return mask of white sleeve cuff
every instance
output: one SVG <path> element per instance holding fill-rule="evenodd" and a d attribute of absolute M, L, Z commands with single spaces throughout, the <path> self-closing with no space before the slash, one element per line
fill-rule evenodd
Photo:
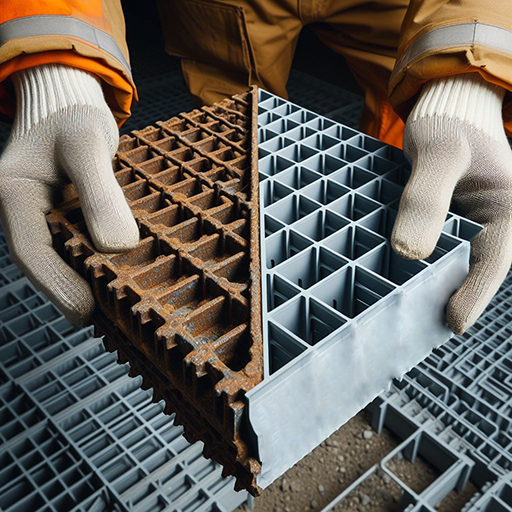
<path fill-rule="evenodd" d="M 424 85 L 420 93 L 420 97 L 409 116 L 408 121 L 412 121 L 436 115 L 459 119 L 468 123 L 483 131 L 493 138 L 498 139 L 504 136 L 504 127 L 502 115 L 502 106 L 505 93 L 505 89 L 485 81 L 478 73 L 463 74 L 431 80 Z"/>
<path fill-rule="evenodd" d="M 95 106 L 102 109 L 109 108 L 106 104 L 99 80 L 89 73 L 72 67 L 58 64 L 48 64 L 31 68 L 14 73 L 13 79 L 16 95 L 16 113 L 13 130 L 19 134 L 26 133 L 35 125 L 57 111 L 75 105 L 82 105 Z"/>

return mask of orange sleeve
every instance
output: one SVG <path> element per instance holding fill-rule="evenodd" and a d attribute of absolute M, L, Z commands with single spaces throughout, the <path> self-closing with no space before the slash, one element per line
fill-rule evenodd
<path fill-rule="evenodd" d="M 396 64 L 389 83 L 389 94 L 391 103 L 398 114 L 405 120 L 414 104 L 421 86 L 430 79 L 471 72 L 477 72 L 485 79 L 512 92 L 512 11 L 509 0 L 495 0 L 491 2 L 478 0 L 460 0 L 456 2 L 448 2 L 444 0 L 411 0 L 402 27 Z M 507 94 L 503 109 L 505 126 L 508 136 L 512 135 L 512 95 Z"/>
<path fill-rule="evenodd" d="M 74 67 L 93 73 L 102 79 L 105 97 L 120 126 L 130 115 L 132 101 L 137 98 L 130 68 L 128 51 L 125 38 L 125 26 L 120 0 L 0 0 L 0 113 L 9 117 L 14 115 L 15 99 L 9 76 L 16 71 L 44 64 L 57 63 Z"/>

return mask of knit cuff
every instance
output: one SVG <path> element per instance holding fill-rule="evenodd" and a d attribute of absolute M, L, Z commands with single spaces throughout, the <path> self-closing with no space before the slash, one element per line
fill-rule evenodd
<path fill-rule="evenodd" d="M 42 121 L 52 114 L 62 109 L 76 105 L 84 105 L 93 106 L 103 109 L 108 109 L 99 80 L 89 73 L 78 69 L 58 64 L 47 64 L 16 72 L 13 76 L 13 81 L 16 93 L 16 114 L 13 128 L 13 132 L 18 135 L 28 132 L 33 126 Z"/>
<path fill-rule="evenodd" d="M 494 139 L 499 139 L 505 135 L 502 114 L 502 106 L 505 93 L 505 89 L 488 82 L 477 73 L 469 73 L 431 80 L 424 85 L 421 91 L 420 96 L 409 116 L 408 121 L 415 121 L 426 117 L 441 116 L 452 118 L 457 118 L 470 124 L 481 130 Z"/>

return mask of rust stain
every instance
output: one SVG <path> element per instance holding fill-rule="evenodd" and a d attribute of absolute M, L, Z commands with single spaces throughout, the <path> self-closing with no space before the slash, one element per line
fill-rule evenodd
<path fill-rule="evenodd" d="M 122 137 L 114 162 L 114 172 L 140 228 L 141 242 L 129 253 L 105 254 L 95 251 L 88 235 L 78 199 L 74 196 L 48 214 L 54 245 L 72 267 L 84 275 L 92 287 L 97 304 L 92 323 L 109 350 L 118 350 L 120 362 L 130 362 L 132 375 L 142 375 L 144 388 L 153 387 L 155 401 L 165 400 L 167 413 L 176 413 L 175 422 L 184 426 L 185 437 L 192 442 L 199 440 L 205 443 L 204 454 L 224 466 L 224 475 L 235 475 L 237 489 L 247 489 L 255 496 L 261 492 L 255 481 L 261 467 L 243 429 L 245 409 L 244 395 L 263 379 L 263 360 L 261 322 L 257 144 L 257 91 L 255 87 L 249 92 L 134 132 Z"/>

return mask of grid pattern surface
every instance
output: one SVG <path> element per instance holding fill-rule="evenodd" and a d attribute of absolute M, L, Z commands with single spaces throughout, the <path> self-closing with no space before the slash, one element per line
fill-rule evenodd
<path fill-rule="evenodd" d="M 120 130 L 120 134 L 129 134 L 132 130 L 149 125 L 160 119 L 167 119 L 180 113 L 192 111 L 196 106 L 184 83 L 179 66 L 174 65 L 174 60 L 167 56 L 163 56 L 164 66 L 150 61 L 140 69 L 134 66 L 134 70 L 141 78 L 135 77 L 139 98 L 139 102 L 133 106 L 133 114 L 123 125 Z M 171 62 L 167 62 L 165 57 L 169 58 Z M 162 73 L 162 69 L 170 70 Z M 138 65 L 143 59 L 139 58 Z M 155 70 L 159 71 L 155 77 Z"/>
<path fill-rule="evenodd" d="M 115 354 L 107 353 L 100 340 L 92 338 L 91 329 L 71 326 L 54 306 L 21 275 L 13 263 L 4 265 L 0 273 L 9 283 L 0 285 L 0 441 L 2 447 L 0 470 L 0 506 L 2 510 L 86 511 L 186 510 L 230 512 L 248 497 L 246 493 L 236 493 L 233 488 L 234 480 L 221 477 L 221 466 L 201 457 L 201 443 L 190 445 L 182 436 L 183 428 L 173 425 L 174 417 L 163 414 L 164 402 L 155 403 L 151 392 L 140 389 L 141 378 L 128 378 L 128 365 L 119 365 Z M 2 234 L 0 250 L 7 250 Z"/>
<path fill-rule="evenodd" d="M 315 112 L 354 129 L 358 129 L 364 106 L 364 98 L 340 87 L 326 82 L 307 73 L 292 69 L 290 75 L 287 85 L 287 90 L 290 101 L 302 107 Z"/>
<path fill-rule="evenodd" d="M 450 252 L 456 252 L 480 230 L 478 226 L 462 218 L 449 214 L 436 249 L 428 259 L 420 261 L 407 261 L 400 258 L 391 250 L 389 241 L 401 193 L 409 175 L 408 165 L 401 151 L 267 93 L 261 90 L 259 106 L 259 145 L 260 199 L 264 239 L 262 261 L 266 278 L 264 282 L 263 307 L 268 319 L 269 356 L 266 369 L 268 375 L 274 373 L 295 357 L 329 336 L 338 336 L 375 304 L 393 300 L 392 294 L 409 286 L 410 280 L 416 276 L 429 276 L 429 269 Z"/>
<path fill-rule="evenodd" d="M 260 91 L 258 107 L 263 334 L 264 338 L 264 381 L 247 393 L 250 424 L 257 435 L 259 459 L 263 465 L 257 482 L 263 489 L 302 458 L 387 388 L 394 378 L 399 378 L 453 335 L 443 320 L 445 303 L 467 275 L 470 241 L 481 227 L 454 214 L 449 213 L 436 248 L 428 259 L 417 261 L 402 260 L 391 250 L 390 239 L 402 191 L 410 173 L 409 167 L 401 151 L 347 127 L 264 91 Z M 393 352 L 401 353 L 401 358 L 389 358 Z M 306 426 L 303 421 L 304 417 L 311 418 Z"/>
<path fill-rule="evenodd" d="M 252 180 L 251 129 L 253 91 L 243 95 L 140 130 L 122 138 L 115 162 L 115 174 L 140 228 L 141 242 L 133 251 L 117 255 L 96 253 L 89 239 L 77 198 L 67 202 L 47 216 L 56 246 L 71 265 L 85 276 L 91 284 L 98 306 L 93 321 L 99 335 L 106 335 L 108 348 L 120 350 L 121 357 L 132 362 L 132 369 L 143 375 L 145 386 L 154 388 L 155 395 L 167 403 L 168 411 L 176 412 L 178 422 L 185 425 L 185 434 L 190 441 L 202 440 L 206 442 L 205 454 L 222 463 L 226 474 L 237 474 L 238 485 L 256 491 L 254 479 L 260 468 L 240 433 L 244 393 L 262 379 L 262 354 L 259 285 L 259 246 L 258 209 L 251 197 L 257 195 L 257 176 Z"/>

